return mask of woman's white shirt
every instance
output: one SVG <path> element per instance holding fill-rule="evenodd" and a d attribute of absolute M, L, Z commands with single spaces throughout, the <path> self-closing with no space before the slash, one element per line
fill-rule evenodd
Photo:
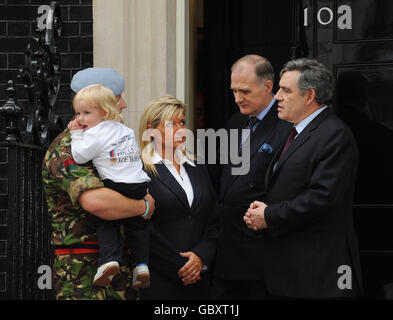
<path fill-rule="evenodd" d="M 169 171 L 183 189 L 185 191 L 190 207 L 191 207 L 194 198 L 194 194 L 191 181 L 190 180 L 184 165 L 186 163 L 194 167 L 196 165 L 181 152 L 177 149 L 175 153 L 175 157 L 180 165 L 180 175 L 171 161 L 163 159 L 155 150 L 152 157 L 152 163 L 157 164 L 161 162 L 167 167 Z"/>

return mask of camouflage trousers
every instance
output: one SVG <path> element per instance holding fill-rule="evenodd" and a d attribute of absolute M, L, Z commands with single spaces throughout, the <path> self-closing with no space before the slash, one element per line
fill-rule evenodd
<path fill-rule="evenodd" d="M 132 272 L 128 265 L 127 257 L 124 255 L 120 273 L 114 277 L 110 286 L 103 288 L 93 286 L 93 279 L 97 271 L 98 253 L 86 253 L 88 254 L 55 255 L 53 270 L 53 282 L 55 294 L 57 300 L 133 300 L 137 299 L 137 292 L 131 286 L 132 276 Z"/>

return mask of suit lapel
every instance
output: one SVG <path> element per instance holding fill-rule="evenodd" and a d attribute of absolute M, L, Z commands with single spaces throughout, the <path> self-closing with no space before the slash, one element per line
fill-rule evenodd
<path fill-rule="evenodd" d="M 265 181 L 267 186 L 270 181 L 270 178 L 275 175 L 286 161 L 290 158 L 293 153 L 297 150 L 311 137 L 312 133 L 327 116 L 331 114 L 331 110 L 328 108 L 322 112 L 309 124 L 305 128 L 298 136 L 289 147 L 286 151 L 282 157 L 277 163 L 276 168 L 273 170 L 275 164 L 281 152 L 278 153 L 271 163 L 269 167 L 268 174 Z"/>
<path fill-rule="evenodd" d="M 274 173 L 274 166 L 277 162 L 280 156 L 282 150 L 285 144 L 285 142 L 283 142 L 280 147 L 276 150 L 280 150 L 279 151 L 275 153 L 267 169 L 265 176 L 265 189 L 267 190 L 268 185 Z"/>
<path fill-rule="evenodd" d="M 250 162 L 255 155 L 262 144 L 264 142 L 269 138 L 273 131 L 275 127 L 277 120 L 277 110 L 274 104 L 269 111 L 259 124 L 255 130 L 250 136 Z M 226 177 L 228 177 L 221 193 L 222 197 L 225 196 L 226 192 L 239 176 L 237 175 L 232 175 L 231 172 L 226 172 Z M 227 165 L 227 170 L 231 171 L 233 166 Z M 239 126 L 240 131 L 245 127 Z M 247 122 L 247 118 L 245 121 Z M 241 133 L 240 138 L 241 140 Z"/>
<path fill-rule="evenodd" d="M 163 163 L 158 163 L 160 164 L 156 164 L 156 167 L 159 175 L 158 177 L 162 184 L 166 186 L 178 199 L 181 204 L 188 210 L 190 209 L 190 208 L 186 194 L 184 190 L 173 176 L 168 169 Z"/>
<path fill-rule="evenodd" d="M 239 115 L 241 116 L 239 120 L 234 128 L 229 128 L 228 131 L 229 136 L 228 143 L 228 147 L 229 153 L 232 152 L 233 145 L 234 141 L 231 140 L 230 132 L 229 130 L 237 129 L 237 136 L 238 138 L 236 146 L 237 153 L 239 150 L 242 138 L 242 129 L 244 129 L 245 128 L 247 124 L 248 116 L 244 115 Z M 231 185 L 233 177 L 231 174 L 232 167 L 230 163 L 230 158 L 229 161 L 228 165 L 223 165 L 222 170 L 221 176 L 225 178 L 222 181 L 221 190 L 220 194 L 223 195 L 229 186 Z"/>
<path fill-rule="evenodd" d="M 274 104 L 266 115 L 262 120 L 259 125 L 254 132 L 250 135 L 251 140 L 250 145 L 250 159 L 255 155 L 257 151 L 260 147 L 262 143 L 266 141 L 271 134 L 276 124 L 277 116 L 277 111 Z"/>
<path fill-rule="evenodd" d="M 309 130 L 305 129 L 298 136 L 289 147 L 286 151 L 282 157 L 277 163 L 277 165 L 273 173 L 273 174 L 279 170 L 283 163 L 302 145 L 309 139 L 311 135 Z"/>

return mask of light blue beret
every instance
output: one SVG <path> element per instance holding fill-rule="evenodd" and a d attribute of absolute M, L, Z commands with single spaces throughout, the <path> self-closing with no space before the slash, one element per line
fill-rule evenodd
<path fill-rule="evenodd" d="M 72 90 L 76 93 L 82 89 L 90 85 L 97 84 L 102 85 L 112 90 L 115 96 L 120 95 L 124 90 L 125 86 L 125 82 L 122 76 L 117 73 L 114 69 L 108 68 L 87 68 L 76 73 L 73 77 L 70 85 Z"/>

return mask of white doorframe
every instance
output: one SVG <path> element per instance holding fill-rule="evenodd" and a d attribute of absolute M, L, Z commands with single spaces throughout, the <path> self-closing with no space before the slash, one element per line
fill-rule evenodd
<path fill-rule="evenodd" d="M 194 92 L 193 88 L 194 68 L 194 47 L 192 44 L 193 39 L 192 35 L 190 11 L 190 0 L 176 0 L 176 94 L 177 98 L 187 104 L 188 108 L 186 119 L 188 128 L 193 131 L 195 127 L 194 122 Z"/>

